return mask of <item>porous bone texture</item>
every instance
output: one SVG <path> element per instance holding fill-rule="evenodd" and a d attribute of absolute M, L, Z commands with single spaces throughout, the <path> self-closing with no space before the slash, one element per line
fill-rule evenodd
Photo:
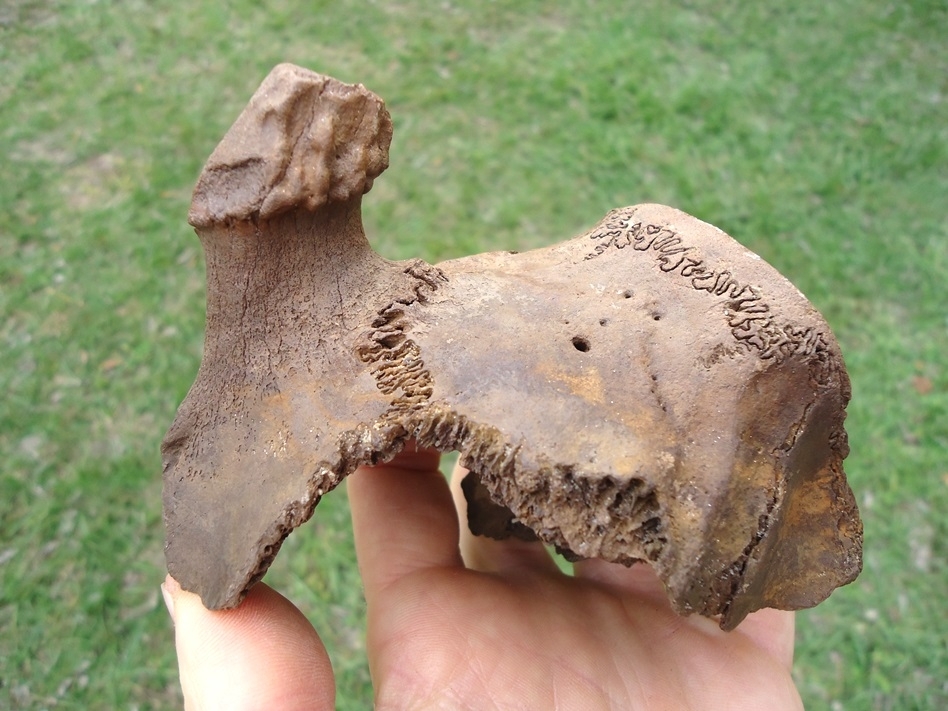
<path fill-rule="evenodd" d="M 763 260 L 711 225 L 667 206 L 641 205 L 611 211 L 591 230 L 559 245 L 523 253 L 493 252 L 431 265 L 420 260 L 389 262 L 373 252 L 361 228 L 360 198 L 387 165 L 391 123 L 382 101 L 370 92 L 287 64 L 274 69 L 212 155 L 197 185 L 190 215 L 207 254 L 207 334 L 200 371 L 163 443 L 166 552 L 170 573 L 211 608 L 234 607 L 266 570 L 287 534 L 311 516 L 318 501 L 359 465 L 389 459 L 410 439 L 444 451 L 458 449 L 472 479 L 464 483 L 475 533 L 536 537 L 571 555 L 654 566 L 678 612 L 717 616 L 726 630 L 762 606 L 790 609 L 812 606 L 859 574 L 863 528 L 841 464 L 848 451 L 843 421 L 851 389 L 837 344 L 827 324 L 800 292 Z"/>

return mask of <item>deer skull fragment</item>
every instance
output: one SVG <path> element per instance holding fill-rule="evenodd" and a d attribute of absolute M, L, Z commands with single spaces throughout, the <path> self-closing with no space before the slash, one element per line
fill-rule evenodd
<path fill-rule="evenodd" d="M 849 450 L 843 425 L 850 389 L 839 348 L 827 324 L 801 293 L 768 264 L 717 229 L 673 208 L 648 204 L 614 210 L 589 232 L 555 246 L 523 253 L 495 252 L 430 265 L 420 260 L 392 263 L 373 252 L 362 230 L 360 200 L 387 165 L 392 123 L 382 101 L 369 91 L 284 63 L 273 70 L 209 159 L 197 183 L 189 217 L 203 244 L 207 263 L 207 327 L 200 371 L 163 443 L 166 550 L 169 572 L 211 608 L 234 607 L 267 569 L 288 533 L 311 516 L 318 501 L 359 465 L 389 459 L 411 438 L 442 451 L 457 450 L 471 473 L 464 483 L 472 531 L 489 535 L 536 537 L 572 555 L 629 564 L 644 560 L 658 572 L 677 611 L 718 617 L 726 630 L 760 607 L 795 609 L 815 605 L 861 571 L 862 526 L 841 465 Z"/>

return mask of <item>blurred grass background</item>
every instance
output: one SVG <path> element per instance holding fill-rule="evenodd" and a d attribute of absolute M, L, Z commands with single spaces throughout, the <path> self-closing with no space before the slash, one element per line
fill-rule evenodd
<path fill-rule="evenodd" d="M 396 126 L 390 169 L 364 201 L 368 234 L 385 257 L 436 260 L 489 249 L 522 249 L 563 240 L 594 224 L 609 208 L 648 201 L 666 202 L 719 226 L 779 268 L 823 311 L 841 342 L 855 387 L 848 425 L 853 452 L 846 466 L 866 523 L 865 569 L 858 581 L 798 618 L 797 679 L 809 709 L 935 709 L 948 707 L 948 239 L 948 52 L 948 10 L 942 0 L 747 3 L 734 0 L 513 2 L 248 2 L 206 3 L 0 0 L 0 531 L 0 708 L 162 709 L 180 707 L 171 631 L 157 591 L 163 575 L 159 442 L 197 369 L 203 340 L 203 264 L 199 243 L 185 222 L 191 188 L 202 164 L 272 65 L 287 60 L 370 88 L 386 99 Z M 302 606 L 325 638 L 337 670 L 340 709 L 368 708 L 372 702 L 362 635 L 363 607 L 343 490 L 323 500 L 312 521 L 291 537 L 267 579 Z"/>

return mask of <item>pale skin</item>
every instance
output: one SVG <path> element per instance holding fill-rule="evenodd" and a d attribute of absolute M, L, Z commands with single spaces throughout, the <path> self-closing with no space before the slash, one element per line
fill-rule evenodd
<path fill-rule="evenodd" d="M 360 468 L 348 480 L 356 548 L 367 604 L 367 653 L 378 709 L 572 709 L 699 710 L 734 709 L 798 710 L 804 708 L 791 677 L 794 613 L 766 610 L 752 614 L 733 632 L 723 633 L 713 621 L 695 616 L 683 618 L 672 611 L 659 581 L 645 564 L 629 568 L 593 560 L 576 563 L 574 576 L 564 575 L 541 544 L 474 538 L 464 525 L 464 503 L 458 483 L 465 470 L 456 468 L 450 487 L 438 470 L 439 454 L 410 447 L 387 465 Z M 174 621 L 181 682 L 188 711 L 269 709 L 321 711 L 334 708 L 335 692 L 330 659 L 315 629 L 287 598 L 259 583 L 236 610 L 207 611 L 196 595 L 186 592 L 169 576 L 162 587 Z"/>

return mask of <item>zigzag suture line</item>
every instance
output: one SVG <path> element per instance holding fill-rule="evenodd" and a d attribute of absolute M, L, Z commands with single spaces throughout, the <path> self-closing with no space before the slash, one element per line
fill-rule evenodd
<path fill-rule="evenodd" d="M 420 260 L 415 260 L 405 267 L 404 272 L 415 280 L 411 288 L 411 296 L 395 300 L 378 311 L 371 325 L 373 329 L 367 338 L 368 343 L 361 346 L 356 353 L 363 362 L 374 366 L 371 371 L 380 391 L 387 395 L 395 395 L 390 404 L 390 414 L 404 414 L 417 409 L 429 399 L 433 391 L 433 380 L 422 359 L 420 347 L 407 335 L 408 323 L 405 317 L 405 309 L 416 303 L 425 303 L 429 297 L 447 278 L 440 270 Z"/>
<path fill-rule="evenodd" d="M 637 252 L 652 252 L 661 271 L 688 279 L 694 290 L 704 291 L 713 296 L 726 298 L 728 325 L 734 338 L 747 349 L 757 351 L 760 358 L 780 362 L 792 354 L 815 355 L 818 363 L 816 373 L 818 382 L 825 384 L 829 378 L 830 357 L 823 333 L 811 327 L 797 327 L 791 324 L 778 325 L 769 305 L 757 288 L 740 282 L 727 270 L 714 270 L 706 265 L 694 248 L 684 243 L 678 233 L 664 226 L 634 221 L 634 213 L 627 210 L 613 210 L 588 237 L 599 242 L 584 259 L 594 259 L 611 248 L 619 250 L 630 247 Z"/>

